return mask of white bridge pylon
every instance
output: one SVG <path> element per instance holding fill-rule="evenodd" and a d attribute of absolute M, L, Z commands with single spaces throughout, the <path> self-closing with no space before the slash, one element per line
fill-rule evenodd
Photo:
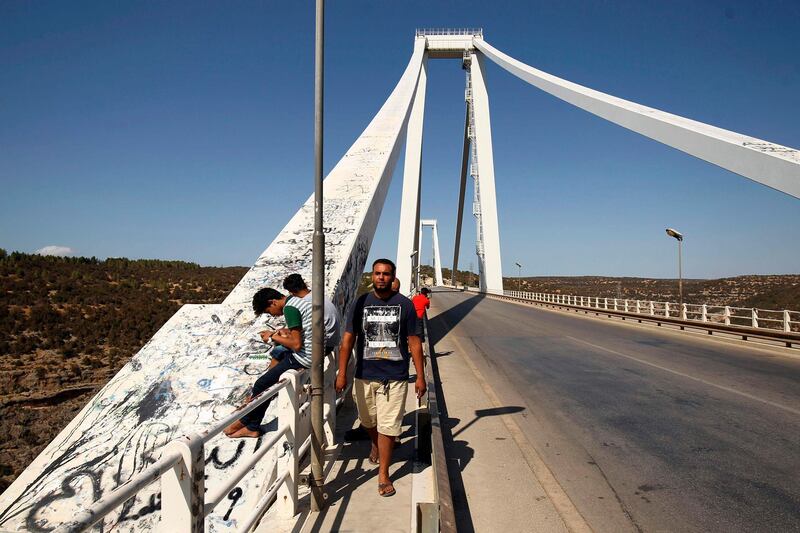
<path fill-rule="evenodd" d="M 473 214 L 476 220 L 476 241 L 481 291 L 502 291 L 502 275 L 490 119 L 483 58 L 488 58 L 515 76 L 556 97 L 609 121 L 789 195 L 800 198 L 800 151 L 787 147 L 706 124 L 606 94 L 557 77 L 525 64 L 501 52 L 483 40 L 482 30 L 417 30 L 416 39 L 425 39 L 425 54 L 409 119 L 397 258 L 398 278 L 409 287 L 419 259 L 418 246 L 422 137 L 428 58 L 461 59 L 467 72 L 465 132 L 453 266 L 453 276 L 457 272 L 466 177 L 468 172 L 474 179 Z"/>
<path fill-rule="evenodd" d="M 432 227 L 433 256 L 433 264 L 435 275 L 435 284 L 438 286 L 444 286 L 442 270 L 438 234 L 437 220 L 433 219 L 420 219 L 419 238 L 417 249 L 422 250 L 422 234 L 425 227 Z M 419 289 L 419 284 L 418 280 L 415 288 Z"/>

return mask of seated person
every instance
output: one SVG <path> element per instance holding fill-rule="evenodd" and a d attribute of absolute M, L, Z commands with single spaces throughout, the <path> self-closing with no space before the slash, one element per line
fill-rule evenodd
<path fill-rule="evenodd" d="M 338 311 L 332 302 L 323 296 L 324 319 L 325 339 L 325 353 L 333 352 L 338 347 L 340 339 L 340 316 Z M 283 283 L 283 288 L 292 295 L 305 300 L 310 304 L 312 303 L 312 294 L 300 274 L 294 273 L 286 277 Z"/>
<path fill-rule="evenodd" d="M 257 317 L 266 311 L 273 316 L 283 315 L 287 327 L 277 331 L 263 331 L 259 333 L 265 342 L 271 340 L 277 345 L 273 352 L 273 358 L 267 371 L 254 384 L 251 394 L 246 403 L 278 382 L 282 374 L 288 370 L 310 368 L 311 364 L 311 347 L 310 343 L 312 327 L 311 310 L 311 303 L 291 295 L 285 296 L 273 288 L 265 288 L 258 291 L 253 298 L 253 309 Z M 257 437 L 261 435 L 260 425 L 271 399 L 226 428 L 223 433 L 232 438 Z M 279 347 L 286 348 L 282 351 Z"/>

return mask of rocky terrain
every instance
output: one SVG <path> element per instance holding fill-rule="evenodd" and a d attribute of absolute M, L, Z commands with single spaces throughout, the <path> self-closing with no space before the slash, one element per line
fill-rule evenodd
<path fill-rule="evenodd" d="M 78 411 L 184 303 L 211 303 L 221 301 L 248 269 L 241 267 L 215 268 L 177 261 L 77 258 L 59 258 L 0 251 L 0 491 L 4 490 L 18 474 L 73 417 Z"/>

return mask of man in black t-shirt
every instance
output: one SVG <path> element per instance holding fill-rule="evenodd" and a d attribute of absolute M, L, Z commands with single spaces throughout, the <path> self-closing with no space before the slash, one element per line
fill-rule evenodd
<path fill-rule="evenodd" d="M 387 259 L 378 259 L 373 264 L 372 279 L 374 290 L 359 297 L 350 311 L 341 345 L 336 385 L 337 392 L 345 389 L 347 381 L 346 370 L 351 351 L 356 345 L 356 367 L 353 391 L 361 424 L 369 434 L 372 441 L 372 448 L 369 459 L 374 464 L 379 464 L 378 491 L 381 496 L 392 496 L 395 492 L 388 471 L 395 440 L 400 434 L 404 414 L 409 374 L 409 359 L 413 359 L 416 372 L 415 390 L 417 398 L 421 398 L 426 391 L 421 341 L 416 334 L 416 314 L 411 300 L 390 288 L 395 276 L 395 264 Z"/>

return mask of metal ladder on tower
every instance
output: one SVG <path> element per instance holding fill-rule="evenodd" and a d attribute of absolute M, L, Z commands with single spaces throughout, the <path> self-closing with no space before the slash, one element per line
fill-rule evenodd
<path fill-rule="evenodd" d="M 483 279 L 484 261 L 484 250 L 480 195 L 480 185 L 478 167 L 478 156 L 477 149 L 473 99 L 470 68 L 471 64 L 471 57 L 469 51 L 465 50 L 463 56 L 463 67 L 467 72 L 466 78 L 465 99 L 468 111 L 468 136 L 470 144 L 470 174 L 474 181 L 473 209 L 472 211 L 476 221 L 476 253 L 479 258 L 479 274 Z"/>

